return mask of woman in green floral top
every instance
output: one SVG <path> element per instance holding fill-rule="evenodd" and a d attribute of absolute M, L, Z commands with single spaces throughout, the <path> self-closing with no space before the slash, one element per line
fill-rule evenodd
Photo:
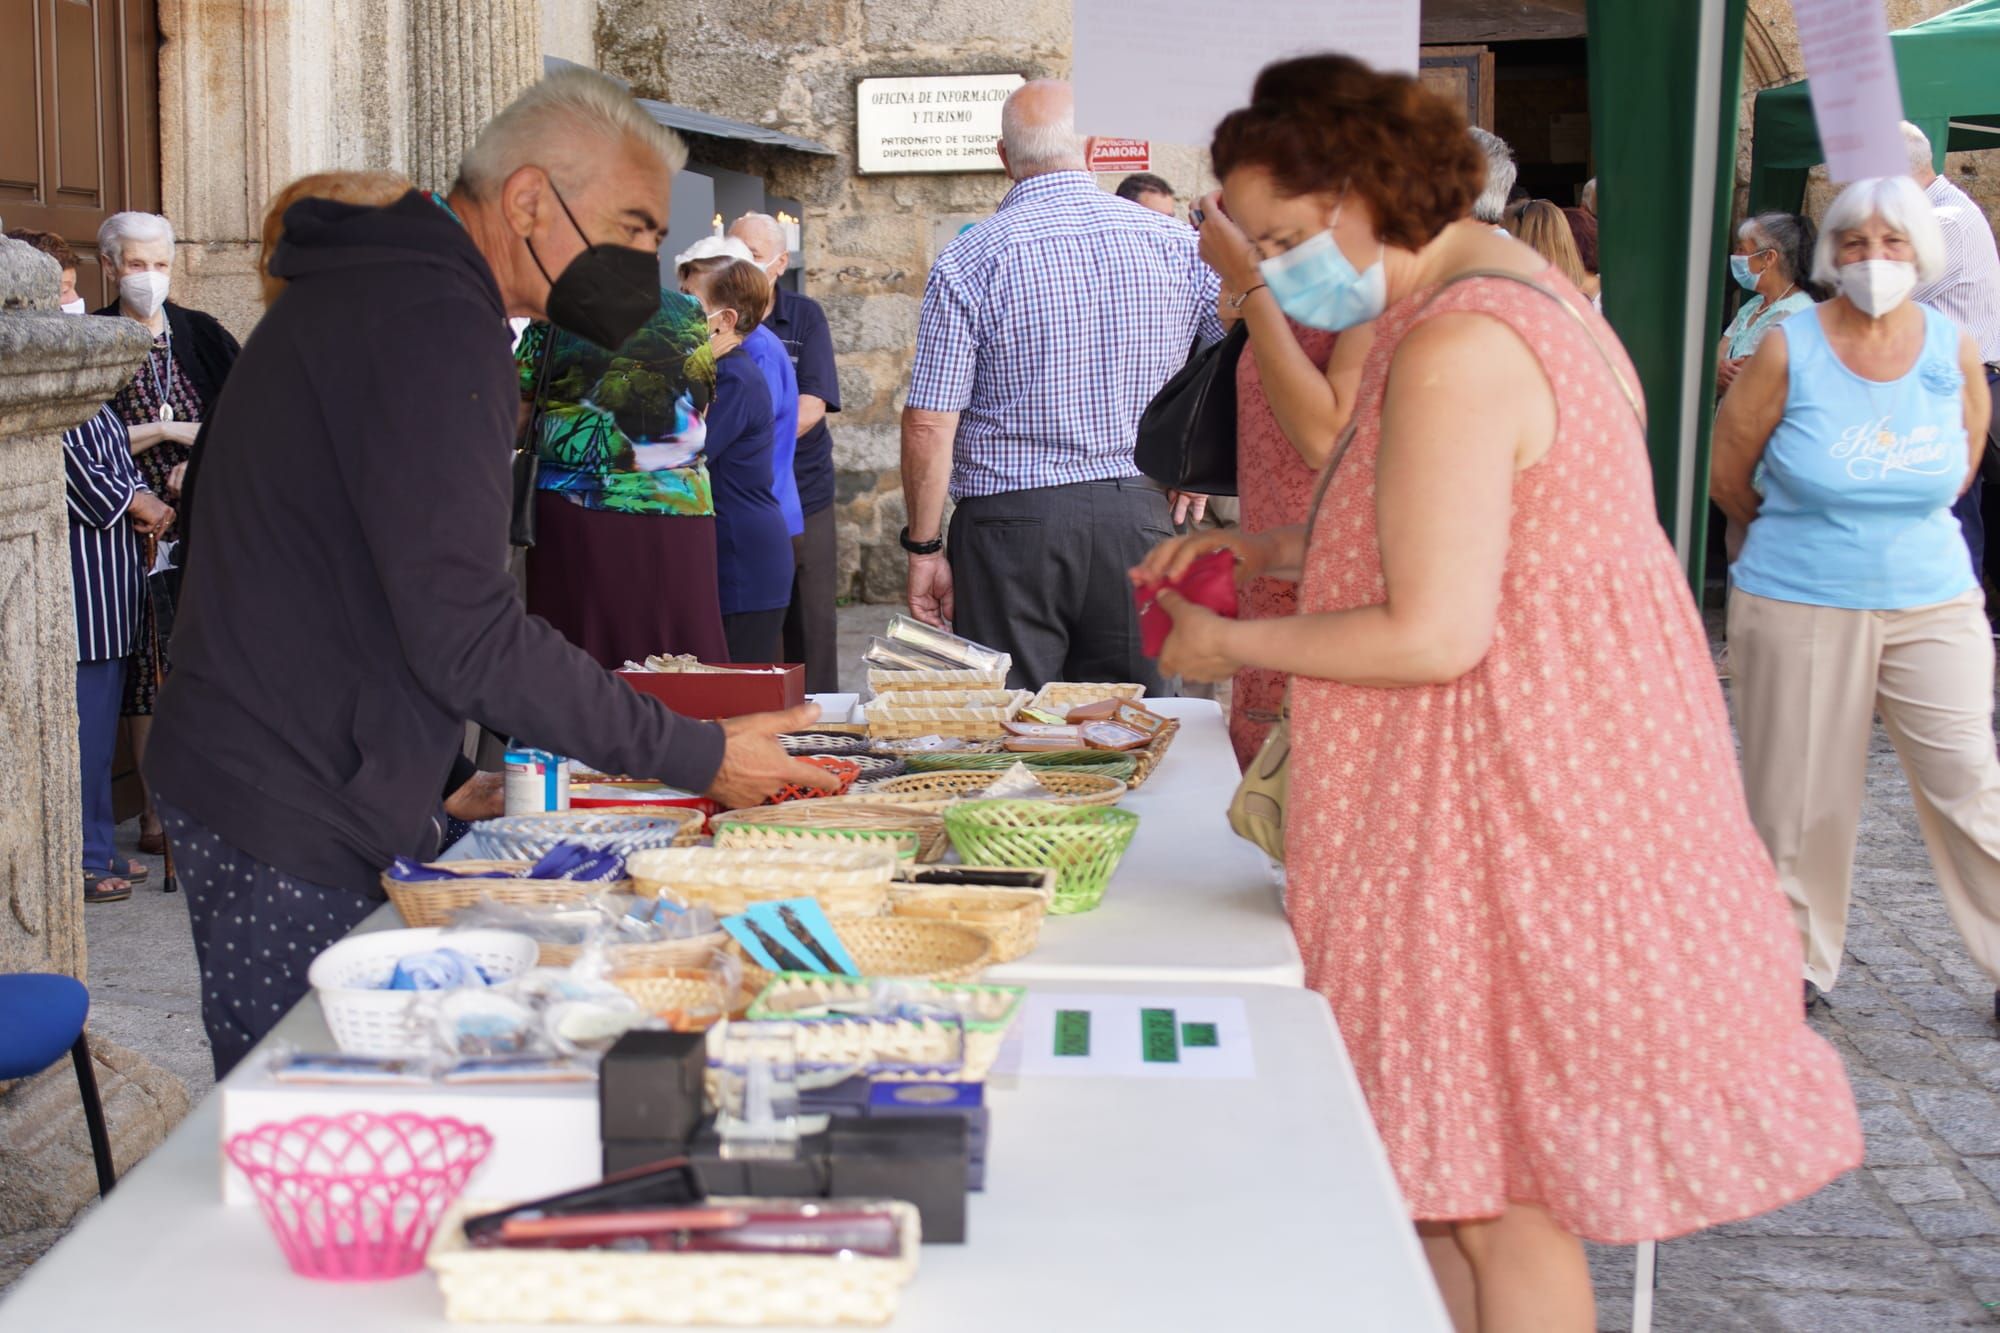
<path fill-rule="evenodd" d="M 556 330 L 548 373 L 547 403 L 538 432 L 537 540 L 528 560 L 527 605 L 609 668 L 656 653 L 686 653 L 712 661 L 727 660 L 718 595 L 714 506 L 704 459 L 704 419 L 714 394 L 715 368 L 701 305 L 676 291 L 663 288 L 659 313 L 614 353 L 573 335 Z M 537 322 L 524 333 L 517 352 L 524 397 L 533 393 L 550 327 Z"/>

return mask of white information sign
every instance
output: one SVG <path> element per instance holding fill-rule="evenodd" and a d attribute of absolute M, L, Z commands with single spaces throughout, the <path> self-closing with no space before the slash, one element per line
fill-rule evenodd
<path fill-rule="evenodd" d="M 1073 0 L 1073 81 L 1077 100 L 1076 128 L 1085 135 L 1123 136 L 1205 147 L 1222 115 L 1247 103 L 1257 71 L 1269 62 L 1291 55 L 1334 50 L 1349 54 L 1379 69 L 1417 73 L 1420 0 L 1265 0 L 1254 6 L 1219 4 L 1209 0 Z"/>
<path fill-rule="evenodd" d="M 862 174 L 996 172 L 1003 169 L 995 147 L 1000 133 L 1002 104 L 1026 79 L 1018 74 L 867 78 L 857 84 L 857 168 Z"/>
<path fill-rule="evenodd" d="M 1909 166 L 1899 128 L 1903 100 L 1881 0 L 1792 0 L 1809 82 L 1809 92 L 1830 178 L 1836 182 L 1906 174 Z"/>

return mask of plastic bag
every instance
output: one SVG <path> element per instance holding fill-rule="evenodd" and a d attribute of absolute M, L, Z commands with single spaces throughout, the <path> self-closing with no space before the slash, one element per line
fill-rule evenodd
<path fill-rule="evenodd" d="M 1016 762 L 978 795 L 982 798 L 995 799 L 1046 800 L 1055 798 L 1056 794 L 1043 784 L 1030 766 L 1022 762 Z"/>

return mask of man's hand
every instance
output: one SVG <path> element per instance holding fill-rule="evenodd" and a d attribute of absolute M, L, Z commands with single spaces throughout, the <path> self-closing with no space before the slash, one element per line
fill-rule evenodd
<path fill-rule="evenodd" d="M 469 823 L 501 816 L 505 813 L 505 774 L 501 772 L 482 772 L 474 774 L 445 800 L 444 809 L 450 817 Z"/>
<path fill-rule="evenodd" d="M 907 599 L 911 614 L 921 621 L 939 628 L 949 629 L 954 618 L 955 607 L 951 567 L 944 554 L 910 555 L 907 588 Z"/>
<path fill-rule="evenodd" d="M 787 786 L 794 784 L 820 792 L 830 791 L 833 780 L 826 770 L 787 755 L 776 736 L 810 727 L 821 716 L 818 704 L 808 703 L 786 711 L 752 715 L 724 720 L 725 750 L 722 765 L 706 794 L 730 809 L 758 804 Z"/>
<path fill-rule="evenodd" d="M 1177 528 L 1184 525 L 1191 528 L 1199 524 L 1205 515 L 1209 497 L 1204 494 L 1169 489 L 1165 493 L 1171 508 L 1172 525 Z"/>
<path fill-rule="evenodd" d="M 175 517 L 175 511 L 153 494 L 144 491 L 134 494 L 127 511 L 135 529 L 144 536 L 162 536 L 171 526 Z"/>

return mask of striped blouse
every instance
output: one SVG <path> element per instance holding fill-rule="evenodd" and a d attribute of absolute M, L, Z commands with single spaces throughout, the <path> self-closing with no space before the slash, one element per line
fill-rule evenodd
<path fill-rule="evenodd" d="M 64 433 L 63 441 L 77 638 L 77 659 L 86 662 L 126 657 L 137 631 L 143 584 L 140 541 L 126 515 L 134 495 L 147 489 L 130 451 L 127 428 L 108 404 L 90 419 Z"/>

